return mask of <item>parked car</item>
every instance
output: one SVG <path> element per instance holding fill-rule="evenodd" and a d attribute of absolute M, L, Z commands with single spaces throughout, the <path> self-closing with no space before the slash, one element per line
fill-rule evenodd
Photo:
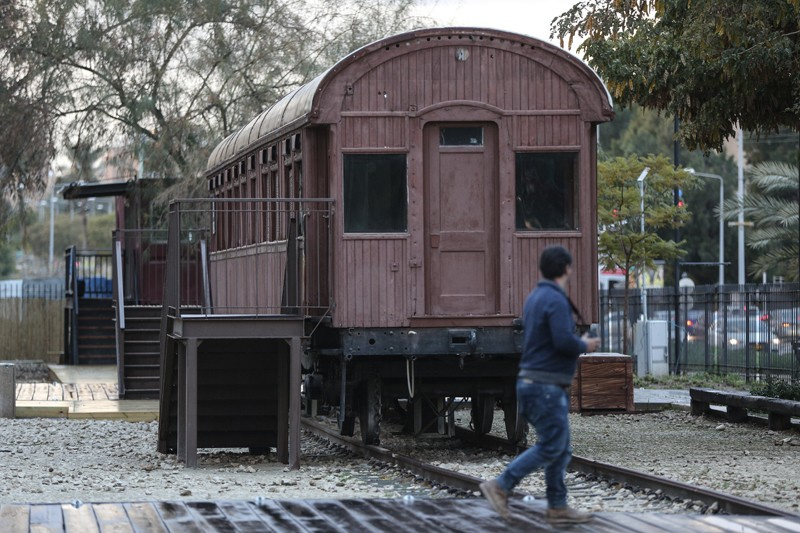
<path fill-rule="evenodd" d="M 800 308 L 793 308 L 789 309 L 781 309 L 774 312 L 772 322 L 778 335 L 783 342 L 790 342 L 797 339 L 800 328 Z"/>
<path fill-rule="evenodd" d="M 702 339 L 705 333 L 705 312 L 701 308 L 696 310 L 688 310 L 685 325 L 687 336 L 687 340 L 691 342 Z"/>
<path fill-rule="evenodd" d="M 763 320 L 761 315 L 754 313 L 746 317 L 740 316 L 728 316 L 727 320 L 722 316 L 710 326 L 708 334 L 711 344 L 715 346 L 727 345 L 729 349 L 744 349 L 746 345 L 757 351 L 776 351 L 781 342 L 780 337 L 767 320 Z"/>

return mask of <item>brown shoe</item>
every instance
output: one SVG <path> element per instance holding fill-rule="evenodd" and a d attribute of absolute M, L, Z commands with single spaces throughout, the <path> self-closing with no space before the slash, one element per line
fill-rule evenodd
<path fill-rule="evenodd" d="M 567 507 L 562 508 L 548 508 L 546 512 L 546 520 L 552 524 L 559 524 L 563 525 L 584 523 L 590 521 L 593 515 L 590 513 Z"/>
<path fill-rule="evenodd" d="M 507 520 L 511 518 L 507 503 L 508 497 L 506 492 L 501 488 L 496 480 L 482 482 L 479 486 L 479 488 L 484 497 L 488 500 L 493 509 L 503 518 Z"/>

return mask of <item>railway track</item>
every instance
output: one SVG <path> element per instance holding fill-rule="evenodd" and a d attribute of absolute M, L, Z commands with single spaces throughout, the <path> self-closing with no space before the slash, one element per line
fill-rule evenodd
<path fill-rule="evenodd" d="M 637 488 L 662 492 L 667 498 L 700 501 L 709 506 L 716 505 L 719 510 L 729 514 L 762 515 L 800 518 L 800 515 L 787 511 L 725 493 L 676 481 L 631 469 L 596 461 L 578 456 L 573 456 L 569 469 L 595 478 L 608 480 Z M 456 436 L 463 440 L 479 447 L 491 449 L 502 449 L 508 453 L 517 454 L 527 448 L 514 445 L 507 440 L 491 435 L 478 435 L 474 432 L 465 428 L 456 427 Z"/>
<path fill-rule="evenodd" d="M 580 473 L 590 482 L 617 484 L 639 491 L 644 491 L 674 500 L 700 502 L 718 512 L 736 515 L 756 515 L 786 517 L 798 519 L 800 515 L 728 494 L 675 481 L 630 469 L 574 456 L 570 467 L 571 471 Z M 347 449 L 358 455 L 396 466 L 434 484 L 447 487 L 455 492 L 475 493 L 482 478 L 438 467 L 403 454 L 399 454 L 382 447 L 365 445 L 358 439 L 338 435 L 338 430 L 304 417 L 302 422 L 304 429 Z M 489 435 L 479 435 L 463 427 L 456 427 L 456 436 L 469 444 L 482 449 L 501 450 L 510 454 L 517 454 L 522 449 L 504 439 Z M 518 491 L 518 496 L 526 496 Z"/>

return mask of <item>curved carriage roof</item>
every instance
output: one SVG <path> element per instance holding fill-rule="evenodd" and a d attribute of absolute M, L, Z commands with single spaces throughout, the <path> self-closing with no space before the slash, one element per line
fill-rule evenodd
<path fill-rule="evenodd" d="M 323 90 L 338 73 L 351 63 L 366 55 L 393 44 L 411 39 L 445 35 L 477 35 L 517 41 L 547 50 L 578 67 L 603 91 L 608 101 L 609 108 L 613 107 L 611 96 L 599 76 L 582 60 L 570 52 L 534 37 L 492 29 L 480 28 L 453 27 L 424 29 L 394 35 L 371 43 L 353 52 L 306 84 L 292 91 L 252 120 L 245 126 L 227 137 L 211 152 L 206 169 L 211 171 L 223 163 L 245 151 L 247 147 L 266 137 L 277 136 L 282 132 L 313 121 L 313 110 Z"/>

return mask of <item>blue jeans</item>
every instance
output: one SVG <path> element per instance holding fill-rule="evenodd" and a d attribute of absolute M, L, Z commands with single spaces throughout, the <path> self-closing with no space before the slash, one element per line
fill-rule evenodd
<path fill-rule="evenodd" d="M 567 491 L 564 479 L 566 470 L 572 456 L 568 415 L 569 407 L 569 399 L 567 391 L 561 386 L 553 384 L 536 383 L 527 378 L 518 378 L 516 388 L 519 409 L 531 425 L 535 428 L 537 436 L 536 444 L 515 458 L 497 479 L 498 485 L 508 493 L 527 475 L 538 468 L 544 468 L 548 508 L 561 508 L 567 506 Z"/>

